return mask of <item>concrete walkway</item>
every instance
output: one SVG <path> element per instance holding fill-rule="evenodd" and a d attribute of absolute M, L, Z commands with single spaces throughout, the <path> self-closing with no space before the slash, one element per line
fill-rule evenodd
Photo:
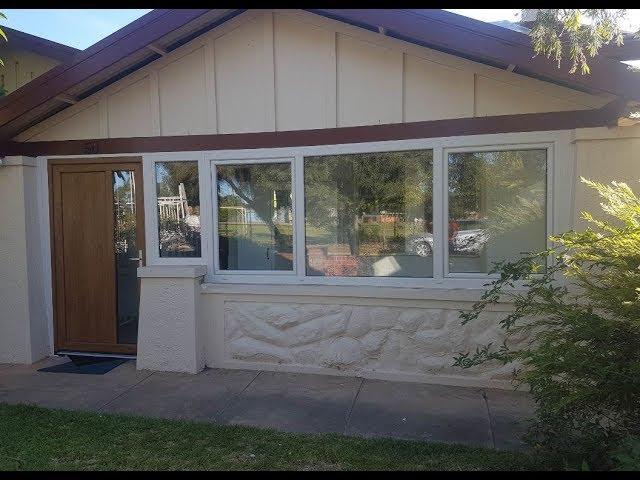
<path fill-rule="evenodd" d="M 136 371 L 134 362 L 129 361 L 104 375 L 88 375 L 36 372 L 38 368 L 66 362 L 67 358 L 53 357 L 30 366 L 0 364 L 0 403 L 31 403 L 47 407 L 85 410 L 265 427 L 292 432 L 331 432 L 371 437 L 389 437 L 429 441 L 451 442 L 505 449 L 517 449 L 523 447 L 518 438 L 525 428 L 521 419 L 532 412 L 532 403 L 528 395 L 520 392 L 362 379 L 362 378 L 240 370 L 208 369 L 196 375 Z"/>

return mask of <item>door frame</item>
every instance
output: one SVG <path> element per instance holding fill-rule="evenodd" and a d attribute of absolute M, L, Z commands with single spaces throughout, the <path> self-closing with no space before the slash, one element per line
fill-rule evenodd
<path fill-rule="evenodd" d="M 142 156 L 137 156 L 72 158 L 59 158 L 47 159 L 47 172 L 50 232 L 50 249 L 51 271 L 53 338 L 54 353 L 61 351 L 85 351 L 84 347 L 61 346 L 62 333 L 59 329 L 64 328 L 64 315 L 61 311 L 61 296 L 64 292 L 58 285 L 58 277 L 64 270 L 64 260 L 56 257 L 56 232 L 54 192 L 54 166 L 66 165 L 89 166 L 99 164 L 109 165 L 114 164 L 134 164 L 140 168 L 140 175 L 136 191 L 136 222 L 139 227 L 140 238 L 138 239 L 143 253 L 143 264 L 146 264 L 146 242 L 144 196 L 144 176 Z M 122 354 L 136 354 L 138 344 L 102 344 L 96 343 L 95 351 L 86 350 L 87 353 Z M 116 312 L 117 310 L 117 296 L 116 298 Z M 140 289 L 140 279 L 138 285 Z"/>

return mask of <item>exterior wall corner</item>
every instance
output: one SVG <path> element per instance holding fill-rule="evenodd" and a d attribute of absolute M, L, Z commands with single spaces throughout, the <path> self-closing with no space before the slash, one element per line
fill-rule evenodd
<path fill-rule="evenodd" d="M 41 231 L 38 212 L 38 188 L 36 159 L 27 157 L 5 157 L 0 170 L 0 258 L 0 320 L 2 332 L 0 336 L 0 363 L 32 363 L 48 355 L 50 351 L 50 344 L 44 292 L 44 267 L 39 242 Z"/>

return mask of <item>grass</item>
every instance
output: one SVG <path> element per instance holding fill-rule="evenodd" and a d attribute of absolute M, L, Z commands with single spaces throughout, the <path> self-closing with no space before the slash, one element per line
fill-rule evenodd
<path fill-rule="evenodd" d="M 514 470 L 543 469 L 548 467 L 526 454 L 455 445 L 383 439 L 368 439 L 331 434 L 292 434 L 263 429 L 117 415 L 49 409 L 34 406 L 0 404 L 0 470 L 280 470 Z"/>

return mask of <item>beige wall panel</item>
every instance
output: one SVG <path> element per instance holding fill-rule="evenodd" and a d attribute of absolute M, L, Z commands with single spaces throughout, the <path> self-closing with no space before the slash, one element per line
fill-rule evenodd
<path fill-rule="evenodd" d="M 405 89 L 404 101 L 405 121 L 409 122 L 473 116 L 474 90 L 474 77 L 471 71 L 452 68 L 443 65 L 410 55 L 405 55 L 404 75 Z"/>
<path fill-rule="evenodd" d="M 276 130 L 292 130 L 322 128 L 335 125 L 335 107 L 331 108 L 330 103 L 335 103 L 335 96 L 329 92 L 335 91 L 335 49 L 333 41 L 335 34 L 332 30 L 322 29 L 277 13 L 274 18 L 274 42 L 276 113 Z"/>
<path fill-rule="evenodd" d="M 337 70 L 338 126 L 394 123 L 402 121 L 402 53 L 340 34 L 337 37 Z"/>
<path fill-rule="evenodd" d="M 207 114 L 206 89 L 204 63 L 204 46 L 169 64 L 158 71 L 159 94 L 160 100 L 160 123 L 162 135 L 178 135 L 201 134 L 207 133 Z"/>
<path fill-rule="evenodd" d="M 99 111 L 98 104 L 94 104 L 80 111 L 74 115 L 52 126 L 30 139 L 30 141 L 73 140 L 80 139 L 101 138 L 100 130 Z"/>
<path fill-rule="evenodd" d="M 265 19 L 261 16 L 245 23 L 214 41 L 216 85 L 216 93 L 219 133 L 239 133 L 271 130 L 268 116 L 274 112 L 269 112 L 267 96 L 273 97 L 265 71 L 267 67 L 265 59 L 266 51 L 269 45 L 265 46 Z"/>
<path fill-rule="evenodd" d="M 145 78 L 119 91 L 108 97 L 107 103 L 108 109 L 108 121 L 109 137 L 114 138 L 124 137 L 147 136 L 152 135 L 152 128 L 149 87 L 149 77 Z"/>
<path fill-rule="evenodd" d="M 476 79 L 476 116 L 485 116 L 530 113 L 584 109 L 584 106 L 573 103 L 526 88 L 499 81 L 478 75 Z"/>
<path fill-rule="evenodd" d="M 598 217 L 602 218 L 603 214 L 600 205 L 601 200 L 597 193 L 579 180 L 581 176 L 591 180 L 608 183 L 614 180 L 625 182 L 633 189 L 636 194 L 640 195 L 640 138 L 621 138 L 606 140 L 585 140 L 576 142 L 576 151 L 577 159 L 574 218 L 574 225 L 578 228 L 583 228 L 587 223 L 580 219 L 580 211 L 587 211 Z"/>
<path fill-rule="evenodd" d="M 3 85 L 8 94 L 54 67 L 58 65 L 60 62 L 52 58 L 45 57 L 34 53 L 23 50 L 2 47 L 0 50 L 0 56 L 3 60 L 5 66 L 0 66 L 0 85 Z"/>

